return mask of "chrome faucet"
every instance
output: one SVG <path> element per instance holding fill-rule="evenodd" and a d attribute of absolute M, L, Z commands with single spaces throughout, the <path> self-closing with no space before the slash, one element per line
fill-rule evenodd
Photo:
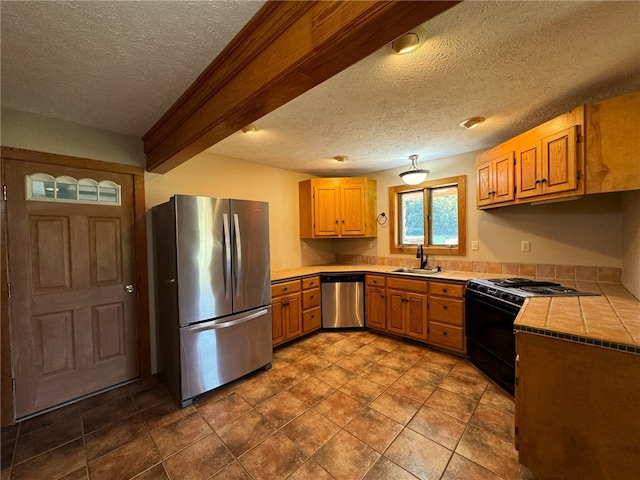
<path fill-rule="evenodd" d="M 425 255 L 423 249 L 423 244 L 419 244 L 417 248 L 416 258 L 420 258 L 420 269 L 425 269 L 426 266 L 428 261 L 428 255 Z"/>

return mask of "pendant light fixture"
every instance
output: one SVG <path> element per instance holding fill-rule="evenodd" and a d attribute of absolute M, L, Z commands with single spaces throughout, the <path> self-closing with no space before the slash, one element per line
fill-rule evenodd
<path fill-rule="evenodd" d="M 430 172 L 429 170 L 419 169 L 417 165 L 418 155 L 413 154 L 409 156 L 411 163 L 409 170 L 399 174 L 404 183 L 410 185 L 416 185 L 425 181 L 427 177 Z"/>

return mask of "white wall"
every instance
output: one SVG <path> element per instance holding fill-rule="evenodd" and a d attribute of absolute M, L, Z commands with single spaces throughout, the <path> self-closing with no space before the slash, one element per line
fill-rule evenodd
<path fill-rule="evenodd" d="M 640 300 L 640 191 L 632 191 L 623 193 L 623 234 L 622 283 L 636 298 Z"/>
<path fill-rule="evenodd" d="M 141 138 L 112 132 L 101 129 L 26 112 L 2 108 L 1 113 L 1 133 L 0 142 L 4 146 L 57 154 L 91 159 L 136 166 L 145 168 L 145 157 Z"/>
<path fill-rule="evenodd" d="M 597 266 L 621 268 L 623 261 L 623 216 L 619 194 L 585 196 L 579 200 L 542 205 L 519 205 L 482 211 L 476 209 L 475 157 L 478 151 L 422 163 L 421 167 L 430 169 L 429 180 L 461 175 L 467 175 L 467 253 L 465 257 L 449 257 L 455 259 L 478 261 Z M 365 240 L 342 242 L 336 246 L 336 253 L 387 256 L 397 256 L 390 253 L 389 225 L 378 228 L 378 238 L 370 250 Z M 389 212 L 388 187 L 402 184 L 398 174 L 407 169 L 405 167 L 377 172 L 368 176 L 377 181 L 378 208 L 377 213 Z M 530 240 L 532 250 L 527 253 L 520 251 L 520 240 Z M 480 241 L 479 251 L 471 251 L 470 245 L 472 240 Z"/>

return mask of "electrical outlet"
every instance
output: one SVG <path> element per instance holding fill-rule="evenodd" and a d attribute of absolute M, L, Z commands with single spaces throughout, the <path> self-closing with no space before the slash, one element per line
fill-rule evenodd
<path fill-rule="evenodd" d="M 368 248 L 373 248 L 373 243 L 372 241 L 368 241 Z"/>
<path fill-rule="evenodd" d="M 308 246 L 306 242 L 303 242 L 303 248 L 304 250 L 308 249 Z"/>
<path fill-rule="evenodd" d="M 471 243 L 471 249 L 474 251 L 478 251 L 479 249 L 479 241 L 475 240 L 474 239 Z"/>
<path fill-rule="evenodd" d="M 521 242 L 521 251 L 524 252 L 530 252 L 530 241 L 524 240 L 522 241 Z"/>

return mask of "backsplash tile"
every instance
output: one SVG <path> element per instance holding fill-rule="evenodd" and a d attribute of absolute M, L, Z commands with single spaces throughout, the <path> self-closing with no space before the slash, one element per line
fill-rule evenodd
<path fill-rule="evenodd" d="M 577 266 L 571 265 L 537 264 L 505 262 L 472 261 L 464 260 L 440 259 L 429 257 L 428 268 L 439 266 L 447 270 L 483 273 L 491 273 L 524 277 L 534 277 L 548 280 L 580 282 L 596 282 L 621 284 L 621 269 L 612 267 Z M 345 265 L 379 265 L 401 267 L 410 267 L 417 268 L 418 260 L 412 256 L 400 257 L 383 257 L 368 255 L 359 255 L 337 254 L 335 263 Z"/>

